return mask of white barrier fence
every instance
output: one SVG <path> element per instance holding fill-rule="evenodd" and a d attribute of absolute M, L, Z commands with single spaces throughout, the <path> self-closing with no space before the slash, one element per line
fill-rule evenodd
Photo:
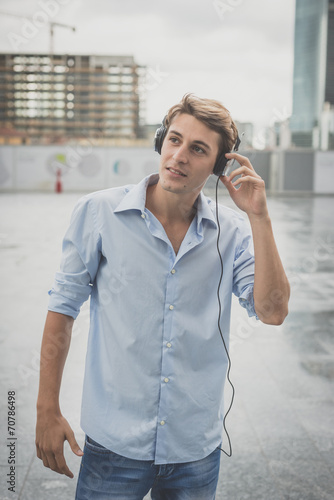
<path fill-rule="evenodd" d="M 93 191 L 130 183 L 137 183 L 146 175 L 158 171 L 160 158 L 158 154 L 149 148 L 136 148 L 50 145 L 50 146 L 8 146 L 0 147 L 0 191 L 41 191 L 52 192 L 56 190 L 57 178 L 61 183 L 62 191 Z M 334 151 L 288 150 L 286 151 L 245 151 L 241 153 L 249 157 L 260 176 L 264 178 L 269 191 L 274 193 L 289 192 L 305 192 L 321 194 L 334 194 Z"/>
<path fill-rule="evenodd" d="M 138 182 L 145 176 L 158 170 L 159 160 L 158 154 L 148 148 L 115 148 L 93 147 L 87 148 L 79 146 L 3 146 L 0 150 L 0 191 L 55 191 L 58 173 L 64 191 L 93 191 L 109 187 Z"/>

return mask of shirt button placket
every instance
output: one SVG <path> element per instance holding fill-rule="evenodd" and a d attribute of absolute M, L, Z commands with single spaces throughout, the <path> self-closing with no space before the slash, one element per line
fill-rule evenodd
<path fill-rule="evenodd" d="M 164 454 L 167 446 L 168 449 L 168 418 L 170 407 L 170 398 L 172 398 L 172 391 L 173 389 L 170 377 L 173 373 L 173 358 L 171 350 L 172 344 L 171 340 L 173 337 L 173 324 L 175 320 L 174 316 L 176 308 L 174 301 L 176 296 L 177 282 L 177 272 L 172 265 L 169 269 L 166 286 L 165 318 L 164 323 L 163 345 L 164 345 L 161 368 L 161 386 L 160 401 L 158 417 L 159 427 L 158 425 L 156 451 L 159 456 L 160 453 Z"/>

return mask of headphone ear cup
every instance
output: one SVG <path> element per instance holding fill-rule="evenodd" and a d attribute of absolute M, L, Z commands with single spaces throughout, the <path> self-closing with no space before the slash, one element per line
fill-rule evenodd
<path fill-rule="evenodd" d="M 222 175 L 227 164 L 230 160 L 225 157 L 225 153 L 222 153 L 218 158 L 216 162 L 213 170 L 213 174 L 220 176 Z M 236 152 L 238 151 L 241 141 L 241 140 L 238 134 L 237 138 L 233 148 L 230 153 Z"/>
<path fill-rule="evenodd" d="M 213 174 L 218 176 L 222 175 L 223 172 L 228 160 L 225 156 L 225 155 L 223 152 L 218 158 L 216 162 L 213 170 Z"/>
<path fill-rule="evenodd" d="M 154 150 L 160 154 L 161 154 L 161 151 L 163 143 L 164 140 L 167 132 L 167 129 L 165 125 L 165 117 L 162 124 L 156 131 L 154 141 Z"/>

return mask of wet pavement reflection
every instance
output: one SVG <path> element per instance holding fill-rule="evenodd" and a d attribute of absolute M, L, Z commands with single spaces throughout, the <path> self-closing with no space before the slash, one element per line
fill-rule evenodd
<path fill-rule="evenodd" d="M 283 325 L 276 327 L 264 325 L 248 318 L 237 302 L 233 301 L 231 336 L 232 380 L 236 389 L 235 403 L 227 420 L 227 427 L 232 441 L 233 455 L 230 459 L 222 455 L 217 500 L 318 500 L 334 498 L 334 231 L 332 219 L 334 211 L 334 197 L 287 197 L 268 197 L 268 202 L 276 240 L 292 289 L 289 315 Z M 0 498 L 30 500 L 73 499 L 76 479 L 72 480 L 46 469 L 35 456 L 34 442 L 35 410 L 38 382 L 39 350 L 48 299 L 47 293 L 59 264 L 61 241 L 73 207 L 80 194 L 23 194 L 0 194 L 1 224 L 0 228 L 1 302 L 0 427 L 2 439 L 0 461 Z M 75 326 L 71 348 L 64 375 L 61 397 L 63 413 L 70 422 L 80 443 L 84 438 L 79 422 L 81 390 L 89 316 L 88 307 L 84 306 Z M 7 437 L 7 393 L 15 389 L 17 398 L 17 469 L 16 494 L 7 491 L 6 476 L 8 469 L 6 441 Z M 67 446 L 65 452 L 70 467 L 77 476 L 80 463 Z M 222 203 L 233 207 L 233 202 L 226 196 L 220 198 Z M 227 403 L 231 395 L 227 389 L 226 397 Z"/>

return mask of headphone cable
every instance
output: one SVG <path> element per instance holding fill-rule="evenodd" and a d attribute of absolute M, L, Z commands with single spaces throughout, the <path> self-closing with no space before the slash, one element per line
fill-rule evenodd
<path fill-rule="evenodd" d="M 218 186 L 220 177 L 218 174 L 216 185 L 215 197 L 216 205 L 216 217 L 218 229 L 217 236 L 217 250 L 221 266 L 221 271 L 217 291 L 218 304 L 219 308 L 218 317 L 218 328 L 224 347 L 228 360 L 227 379 L 230 385 L 232 390 L 232 394 L 230 404 L 224 416 L 223 421 L 223 427 L 228 440 L 229 448 L 229 453 L 222 448 L 218 448 L 223 452 L 229 457 L 233 456 L 232 455 L 232 449 L 230 437 L 226 427 L 226 419 L 232 407 L 234 399 L 235 393 L 235 389 L 230 377 L 231 365 L 231 360 L 226 344 L 221 328 L 220 323 L 222 311 L 220 296 L 220 289 L 223 277 L 223 261 L 219 246 L 219 242 L 221 230 L 220 225 L 219 219 L 218 200 Z"/>

